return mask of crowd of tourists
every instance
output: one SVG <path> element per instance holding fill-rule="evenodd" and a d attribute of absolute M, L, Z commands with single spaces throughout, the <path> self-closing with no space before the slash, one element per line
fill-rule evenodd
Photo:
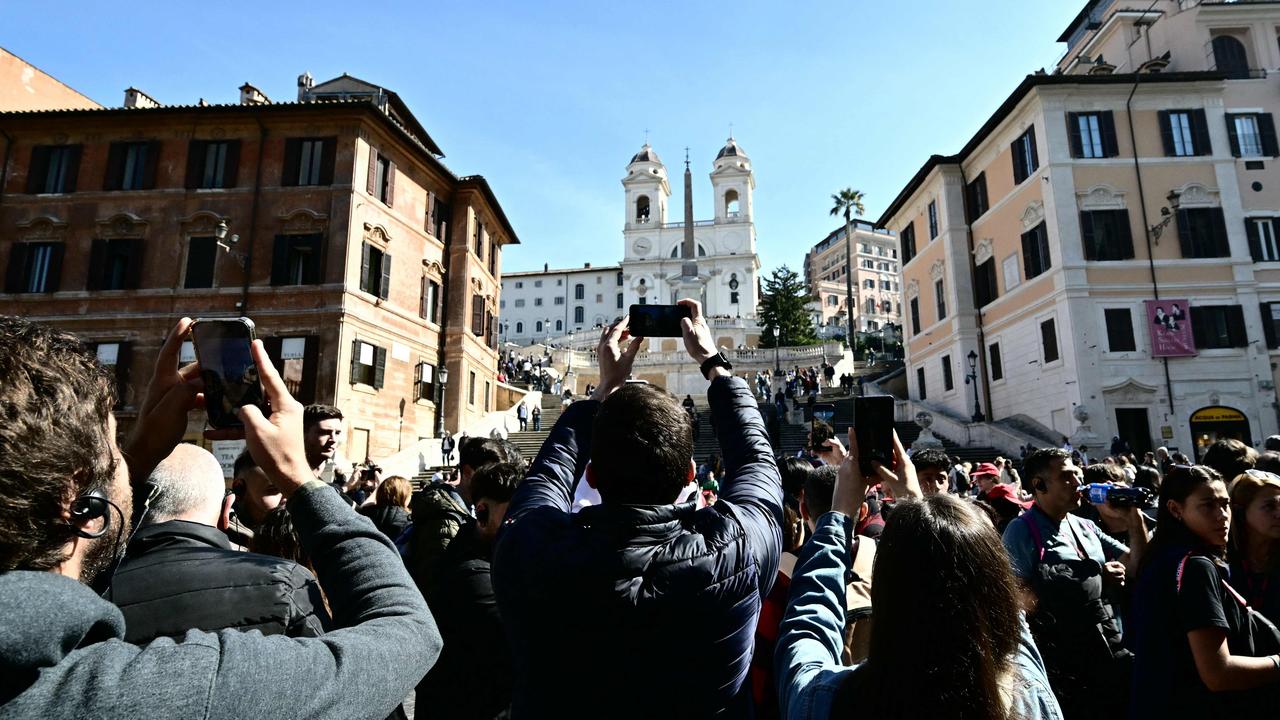
<path fill-rule="evenodd" d="M 117 436 L 115 379 L 77 337 L 23 319 L 0 316 L 0 687 L 0 718 L 196 717 L 417 718 L 1271 718 L 1280 704 L 1280 552 L 1280 436 L 1258 451 L 1238 441 L 1218 441 L 1194 465 L 1164 448 L 1138 459 L 1118 437 L 1102 460 L 1070 447 L 1024 448 L 1017 458 L 970 464 L 935 448 L 907 450 L 894 434 L 891 461 L 864 463 L 854 435 L 813 442 L 803 457 L 776 457 L 752 386 L 717 349 L 697 302 L 686 300 L 683 346 L 707 379 L 706 408 L 720 453 L 695 464 L 693 403 L 630 376 L 643 339 L 630 336 L 625 318 L 603 329 L 596 355 L 600 384 L 564 408 L 536 457 L 526 458 L 502 436 L 446 438 L 448 466 L 420 488 L 372 463 L 337 469 L 346 423 L 340 408 L 294 401 L 259 341 L 251 346 L 271 414 L 252 404 L 237 411 L 243 429 L 205 431 L 207 439 L 244 439 L 229 482 L 215 457 L 184 440 L 203 403 L 200 368 L 178 363 L 192 321 L 184 318 L 169 332 L 127 438 Z M 796 393 L 838 381 L 826 366 L 793 372 Z M 505 357 L 504 372 L 534 377 L 534 359 Z"/>

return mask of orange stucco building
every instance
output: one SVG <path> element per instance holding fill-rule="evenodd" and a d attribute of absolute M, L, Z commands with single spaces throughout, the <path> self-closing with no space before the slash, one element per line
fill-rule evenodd
<path fill-rule="evenodd" d="M 1157 0 L 1148 12 L 1108 0 L 1091 0 L 1061 37 L 1069 49 L 1053 72 L 1029 75 L 957 154 L 930 157 L 877 222 L 899 233 L 903 269 L 905 338 L 911 398 L 928 408 L 964 419 L 976 414 L 974 392 L 963 382 L 974 357 L 983 419 L 1012 420 L 1050 440 L 1066 437 L 1102 453 L 1117 434 L 1136 450 L 1165 445 L 1193 453 L 1220 436 L 1254 442 L 1277 432 L 1276 369 L 1280 346 L 1280 157 L 1273 115 L 1280 110 L 1280 48 L 1276 43 L 1280 4 Z M 1152 344 L 1190 323 L 1190 352 L 1164 357 Z M 1182 323 L 1154 322 L 1147 302 L 1159 300 L 1164 314 L 1177 304 Z"/>

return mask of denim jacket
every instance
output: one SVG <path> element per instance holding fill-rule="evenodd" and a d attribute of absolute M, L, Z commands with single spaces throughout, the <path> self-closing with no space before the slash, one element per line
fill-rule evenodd
<path fill-rule="evenodd" d="M 863 666 L 845 667 L 840 662 L 844 624 L 845 577 L 850 564 L 849 547 L 854 527 L 850 519 L 841 513 L 828 512 L 819 519 L 814 537 L 802 548 L 792 581 L 790 601 L 781 626 L 774 663 L 782 716 L 788 720 L 825 720 L 830 717 L 837 690 Z M 1050 688 L 1040 654 L 1023 619 L 1021 644 L 1012 659 L 1017 673 L 1010 715 L 1028 720 L 1062 720 L 1060 708 Z"/>

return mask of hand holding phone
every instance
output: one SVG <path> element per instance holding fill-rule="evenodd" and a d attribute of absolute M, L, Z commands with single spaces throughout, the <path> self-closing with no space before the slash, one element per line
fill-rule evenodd
<path fill-rule="evenodd" d="M 865 476 L 871 476 L 874 469 L 872 463 L 877 462 L 887 469 L 894 468 L 894 397 L 887 395 L 855 397 L 855 415 L 854 428 L 858 443 L 860 469 Z"/>
<path fill-rule="evenodd" d="M 671 305 L 636 305 L 630 305 L 628 329 L 633 337 L 683 337 L 681 320 L 693 317 L 689 307 L 683 304 Z"/>
<path fill-rule="evenodd" d="M 217 429 L 237 428 L 243 426 L 237 414 L 241 407 L 252 405 L 265 410 L 266 405 L 258 367 L 254 360 L 251 348 L 255 334 L 253 321 L 243 317 L 234 319 L 197 319 L 190 329 L 204 385 L 205 407 L 210 426 Z"/>

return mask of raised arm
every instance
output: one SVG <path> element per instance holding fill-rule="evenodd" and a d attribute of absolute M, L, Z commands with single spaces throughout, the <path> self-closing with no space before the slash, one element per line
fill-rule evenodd
<path fill-rule="evenodd" d="M 518 520 L 524 514 L 536 508 L 552 507 L 569 514 L 573 496 L 574 481 L 581 476 L 589 459 L 593 422 L 600 405 L 599 401 L 581 401 L 570 406 L 560 417 L 540 449 L 524 480 L 519 484 L 505 516 L 508 523 Z"/>
<path fill-rule="evenodd" d="M 841 662 L 845 621 L 845 577 L 850 565 L 849 547 L 854 525 L 848 516 L 838 512 L 829 512 L 819 518 L 814 536 L 802 548 L 791 583 L 790 600 L 780 627 L 774 661 L 778 696 L 783 717 L 801 716 L 792 711 L 799 707 L 830 706 L 829 702 L 815 701 L 814 694 L 834 692 L 836 683 L 822 681 L 845 671 Z"/>

